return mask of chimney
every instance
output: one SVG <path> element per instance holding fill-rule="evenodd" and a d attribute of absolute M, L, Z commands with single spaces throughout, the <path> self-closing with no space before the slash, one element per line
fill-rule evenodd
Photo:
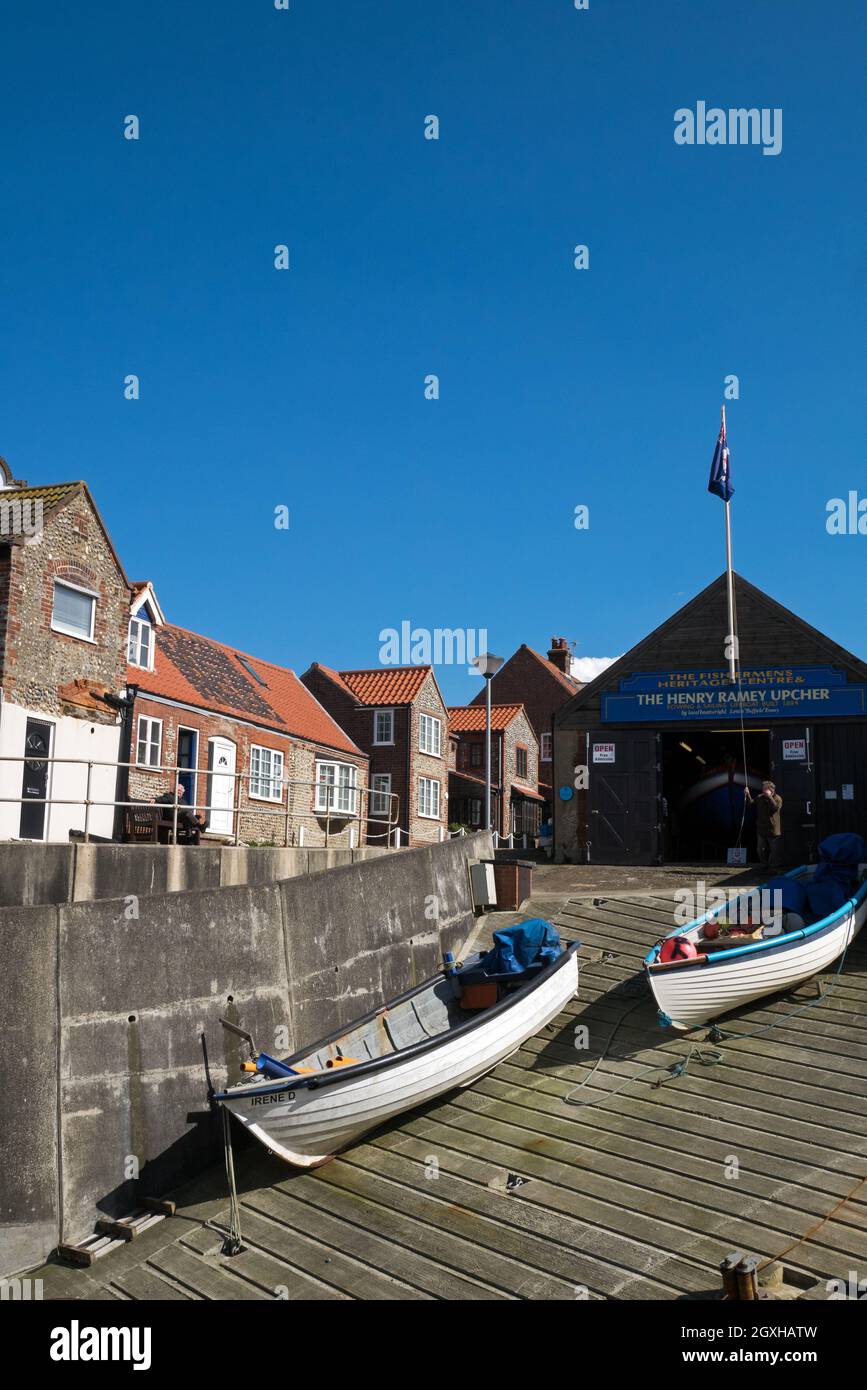
<path fill-rule="evenodd" d="M 570 675 L 571 659 L 571 652 L 567 640 L 563 637 L 551 637 L 551 647 L 547 654 L 548 660 L 553 664 L 565 675 Z"/>

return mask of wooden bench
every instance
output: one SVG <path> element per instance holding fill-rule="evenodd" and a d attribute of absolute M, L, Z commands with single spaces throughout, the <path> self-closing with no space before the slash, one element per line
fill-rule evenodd
<path fill-rule="evenodd" d="M 152 843 L 169 844 L 173 842 L 174 815 L 172 807 L 164 804 L 138 803 L 124 809 L 123 831 L 122 838 L 125 843 Z M 177 844 L 192 843 L 192 835 L 180 824 L 178 825 Z"/>

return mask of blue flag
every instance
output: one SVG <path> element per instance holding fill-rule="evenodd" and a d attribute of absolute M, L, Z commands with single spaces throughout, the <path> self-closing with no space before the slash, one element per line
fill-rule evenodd
<path fill-rule="evenodd" d="M 708 491 L 728 502 L 733 495 L 734 489 L 731 483 L 729 452 L 726 440 L 724 421 L 721 426 L 711 465 Z"/>

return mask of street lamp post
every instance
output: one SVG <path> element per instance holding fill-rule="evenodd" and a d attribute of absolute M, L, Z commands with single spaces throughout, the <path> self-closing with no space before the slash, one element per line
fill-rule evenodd
<path fill-rule="evenodd" d="M 504 663 L 504 659 L 490 653 L 483 653 L 473 659 L 473 664 L 485 679 L 486 699 L 485 754 L 485 827 L 489 832 L 492 828 L 491 807 L 491 679 Z"/>

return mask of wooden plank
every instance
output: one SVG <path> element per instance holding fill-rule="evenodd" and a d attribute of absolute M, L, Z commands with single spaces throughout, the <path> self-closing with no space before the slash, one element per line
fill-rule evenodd
<path fill-rule="evenodd" d="M 733 1243 L 756 1244 L 755 1227 L 762 1227 L 766 1243 L 778 1251 L 815 1224 L 816 1215 L 827 1216 L 839 1199 L 825 1197 L 818 1213 L 804 1213 L 780 1202 L 755 1198 L 745 1200 L 735 1182 L 675 1184 L 661 1172 L 657 1183 L 646 1177 L 640 1165 L 621 1160 L 606 1162 L 607 1155 L 598 1151 L 580 1168 L 574 1161 L 575 1151 L 547 1140 L 543 1149 L 525 1136 L 522 1144 L 516 1144 L 514 1135 L 496 1128 L 489 1114 L 483 1115 L 474 1131 L 450 1125 L 447 1118 L 425 1117 L 409 1125 L 412 1134 L 423 1133 L 429 1146 L 437 1142 L 460 1154 L 471 1151 L 518 1171 L 578 1194 L 578 1204 L 559 1193 L 563 1211 L 570 1210 L 610 1228 L 613 1219 L 604 1215 L 591 1216 L 592 1203 L 597 1200 L 624 1207 L 635 1206 L 644 1215 L 687 1230 L 731 1233 Z M 846 1231 L 835 1217 L 816 1238 L 818 1244 L 849 1252 L 852 1258 L 863 1257 L 865 1228 Z M 537 1190 L 535 1183 L 520 1194 L 535 1201 Z M 740 1230 L 735 1223 L 747 1222 L 747 1229 Z M 443 1147 L 432 1150 L 442 1159 Z M 388 1144 L 393 1136 L 385 1136 L 381 1142 Z M 629 1231 L 621 1224 L 616 1229 Z"/>
<path fill-rule="evenodd" d="M 299 1233 L 293 1221 L 293 1211 L 283 1203 L 267 1201 L 270 1195 L 267 1190 L 260 1194 L 252 1193 L 249 1207 L 245 1199 L 242 1208 L 242 1228 L 244 1243 L 273 1258 L 279 1265 L 303 1276 L 306 1282 L 313 1280 L 341 1294 L 370 1301 L 423 1299 L 427 1296 L 382 1273 L 370 1264 L 363 1264 L 345 1254 L 342 1249 L 322 1244 Z M 206 1232 L 195 1247 L 203 1250 Z M 291 1297 L 305 1297 L 301 1291 Z M 233 1257 L 233 1264 L 242 1257 Z"/>
<path fill-rule="evenodd" d="M 139 1301 L 190 1301 L 193 1297 L 191 1290 L 182 1290 L 144 1265 L 132 1268 L 112 1281 L 115 1286 L 129 1298 Z"/>
<path fill-rule="evenodd" d="M 674 1077 L 665 1084 L 721 1088 L 720 1094 L 738 1101 L 738 1092 L 745 1092 L 744 1100 L 754 1104 L 760 1094 L 769 1112 L 796 1113 L 806 1121 L 825 1123 L 831 1106 L 839 1129 L 854 1134 L 867 1134 L 867 1081 L 853 1082 L 852 1089 L 815 1084 L 801 1079 L 799 1069 L 782 1064 L 772 1065 L 758 1053 L 746 1052 L 740 1056 L 723 1045 L 700 1044 L 703 1052 L 722 1051 L 722 1059 L 707 1069 L 696 1059 L 684 1077 Z M 629 1031 L 627 1023 L 618 1030 L 611 1052 L 602 1057 L 604 1047 L 579 1051 L 555 1038 L 539 1035 L 528 1040 L 513 1057 L 531 1067 L 543 1056 L 546 1070 L 558 1075 L 575 1076 L 574 1067 L 580 1066 L 584 1075 L 597 1063 L 610 1071 L 631 1065 L 656 1067 L 661 1078 L 673 1066 L 685 1064 L 691 1055 L 691 1045 L 664 1038 L 648 1043 L 644 1034 Z M 617 1054 L 617 1049 L 631 1046 L 635 1056 L 627 1057 Z M 571 1028 L 565 1036 L 573 1038 Z"/>
<path fill-rule="evenodd" d="M 368 1210 L 337 1191 L 333 1193 L 313 1178 L 308 1178 L 313 1193 L 299 1193 L 289 1184 L 247 1195 L 247 1202 L 267 1215 L 287 1221 L 332 1248 L 342 1249 L 353 1256 L 363 1265 L 369 1265 L 392 1276 L 398 1283 L 438 1299 L 485 1300 L 503 1298 L 507 1295 L 464 1277 L 415 1249 L 407 1248 L 390 1236 L 386 1213 Z"/>
<path fill-rule="evenodd" d="M 365 1148 L 364 1144 L 351 1150 L 351 1159 L 333 1161 L 317 1173 L 320 1182 L 387 1208 L 389 1227 L 413 1248 L 422 1249 L 458 1271 L 522 1298 L 575 1299 L 573 1269 L 562 1275 L 563 1260 L 556 1260 L 543 1242 L 531 1242 L 459 1205 L 397 1181 L 388 1182 L 379 1171 L 368 1172 L 358 1160 Z M 420 1180 L 428 1190 L 443 1184 L 425 1180 L 422 1172 Z"/>
<path fill-rule="evenodd" d="M 720 1184 L 731 1148 L 730 1133 L 713 1142 L 689 1132 L 658 1128 L 651 1134 L 639 1132 L 637 1124 L 608 1110 L 577 1111 L 569 1118 L 505 1101 L 492 1101 L 482 1095 L 466 1092 L 452 1098 L 453 1103 L 433 1113 L 455 1127 L 505 1141 L 517 1148 L 564 1159 L 580 1170 L 619 1161 L 634 1175 L 637 1170 L 648 1181 L 669 1182 L 680 1179 L 687 1185 L 694 1179 Z M 782 1203 L 796 1212 L 822 1215 L 852 1188 L 851 1177 L 826 1173 L 822 1188 L 814 1185 L 815 1169 L 739 1147 L 738 1193 Z M 839 1219 L 861 1225 L 861 1216 L 847 1217 L 845 1208 Z"/>
<path fill-rule="evenodd" d="M 706 1276 L 691 1262 L 666 1255 L 647 1245 L 595 1224 L 581 1210 L 578 1220 L 573 1220 L 568 1200 L 555 1183 L 538 1178 L 542 1168 L 532 1153 L 490 1143 L 487 1136 L 456 1135 L 447 1125 L 423 1116 L 399 1132 L 377 1136 L 375 1145 L 417 1159 L 421 1151 L 435 1151 L 445 1172 L 472 1179 L 482 1190 L 469 1199 L 486 1198 L 499 1163 L 503 1171 L 537 1176 L 504 1196 L 500 1185 L 496 1186 L 497 1201 L 511 1207 L 507 1217 L 521 1229 L 529 1225 L 548 1237 L 555 1231 L 557 1242 L 573 1248 L 584 1283 L 610 1298 L 668 1298 L 684 1292 L 698 1292 L 706 1288 Z M 542 1206 L 545 1215 L 530 1210 L 526 1204 Z M 487 1208 L 497 1214 L 495 1204 L 487 1203 Z M 555 1213 L 553 1225 L 547 1211 Z M 457 1137 L 455 1148 L 448 1146 Z"/>
<path fill-rule="evenodd" d="M 201 1298 L 207 1300 L 251 1301 L 264 1299 L 268 1296 L 260 1289 L 240 1278 L 235 1277 L 175 1243 L 158 1252 L 150 1258 L 149 1264 Z"/>
<path fill-rule="evenodd" d="M 184 1240 L 183 1247 L 205 1257 L 210 1264 L 241 1280 L 248 1282 L 269 1298 L 284 1301 L 344 1301 L 346 1295 L 320 1279 L 310 1276 L 287 1261 L 259 1248 L 256 1239 L 256 1219 L 242 1210 L 241 1224 L 243 1249 L 233 1257 L 221 1255 L 224 1232 L 202 1227 Z M 252 1243 L 247 1243 L 249 1227 Z"/>
<path fill-rule="evenodd" d="M 790 1243 L 794 1233 L 779 1231 L 751 1221 L 673 1199 L 665 1193 L 653 1203 L 642 1192 L 640 1209 L 635 1208 L 635 1198 L 630 1205 L 629 1191 L 585 1171 L 585 1187 L 579 1198 L 563 1189 L 560 1193 L 561 1207 L 547 1222 L 549 1259 L 559 1235 L 562 1240 L 571 1228 L 566 1212 L 590 1220 L 602 1230 L 615 1232 L 659 1250 L 686 1257 L 705 1268 L 716 1269 L 721 1259 L 734 1247 L 745 1247 L 765 1257 L 775 1257 Z M 448 1190 L 459 1193 L 450 1200 L 472 1201 L 472 1192 L 453 1179 Z M 526 1221 L 527 1203 L 506 1203 L 506 1210 L 514 1221 L 518 1211 Z M 367 1165 L 370 1161 L 363 1146 L 351 1152 L 352 1162 Z M 396 1163 L 386 1162 L 379 1158 L 379 1170 L 391 1176 L 400 1171 Z"/>

